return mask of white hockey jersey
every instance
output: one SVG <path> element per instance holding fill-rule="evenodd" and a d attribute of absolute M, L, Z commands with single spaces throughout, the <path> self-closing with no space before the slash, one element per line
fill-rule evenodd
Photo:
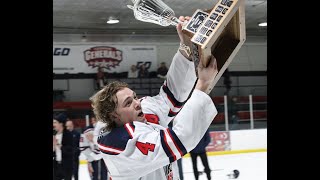
<path fill-rule="evenodd" d="M 148 122 L 145 123 L 136 121 L 128 123 L 121 127 L 114 128 L 111 132 L 106 132 L 99 135 L 97 142 L 103 158 L 108 168 L 112 180 L 175 180 L 179 179 L 179 175 L 176 160 L 180 158 L 195 147 L 203 136 L 217 113 L 217 111 L 210 97 L 205 93 L 195 89 L 188 101 L 188 97 L 196 82 L 194 63 L 189 61 L 178 51 L 174 57 L 167 75 L 167 79 L 162 86 L 158 95 L 153 97 L 146 97 L 141 99 L 142 110 Z M 99 128 L 104 126 L 102 125 L 95 127 L 95 136 L 100 131 Z"/>
<path fill-rule="evenodd" d="M 91 142 L 86 138 L 86 134 L 93 134 L 94 130 L 93 126 L 92 128 L 88 128 L 81 134 L 80 138 L 80 142 L 79 147 L 82 154 L 84 154 L 88 162 L 97 161 L 95 160 L 100 160 L 102 157 L 99 148 L 98 149 L 97 144 Z"/>

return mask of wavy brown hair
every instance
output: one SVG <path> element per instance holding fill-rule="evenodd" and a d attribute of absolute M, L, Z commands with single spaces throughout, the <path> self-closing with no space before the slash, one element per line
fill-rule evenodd
<path fill-rule="evenodd" d="M 114 81 L 105 86 L 104 88 L 99 91 L 90 98 L 92 104 L 93 111 L 97 119 L 97 120 L 102 121 L 102 122 L 108 124 L 105 128 L 105 130 L 109 131 L 116 127 L 116 122 L 115 124 L 114 118 L 111 113 L 115 111 L 117 107 L 118 103 L 117 104 L 118 101 L 116 95 L 118 91 L 128 87 L 128 84 L 123 82 L 115 81 Z"/>

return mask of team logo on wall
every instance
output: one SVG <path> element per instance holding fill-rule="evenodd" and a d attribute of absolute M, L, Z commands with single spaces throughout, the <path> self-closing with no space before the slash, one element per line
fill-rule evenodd
<path fill-rule="evenodd" d="M 111 67 L 114 68 L 119 65 L 122 60 L 122 51 L 117 49 L 113 47 L 103 46 L 96 46 L 98 47 L 93 47 L 84 51 L 84 57 L 85 61 L 89 64 L 87 65 L 93 67 L 91 68 L 97 67 L 101 67 L 110 70 Z"/>

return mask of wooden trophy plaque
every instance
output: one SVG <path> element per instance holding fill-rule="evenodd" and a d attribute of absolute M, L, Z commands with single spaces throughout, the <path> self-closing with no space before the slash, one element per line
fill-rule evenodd
<path fill-rule="evenodd" d="M 191 49 L 193 62 L 194 61 L 197 74 L 197 67 L 200 61 L 206 67 L 212 55 L 216 58 L 217 62 L 218 72 L 207 91 L 208 95 L 209 94 L 231 62 L 238 51 L 246 39 L 245 24 L 245 0 L 219 0 L 213 8 L 207 11 L 197 10 L 190 19 L 187 24 L 183 26 L 183 32 L 191 41 L 189 45 Z"/>

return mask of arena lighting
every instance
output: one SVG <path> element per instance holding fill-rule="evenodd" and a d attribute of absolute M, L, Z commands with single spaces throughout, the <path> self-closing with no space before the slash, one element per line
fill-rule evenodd
<path fill-rule="evenodd" d="M 257 24 L 262 27 L 263 27 L 267 26 L 267 22 L 264 22 Z"/>
<path fill-rule="evenodd" d="M 115 18 L 110 17 L 108 21 L 106 22 L 109 24 L 114 24 L 119 23 L 119 20 Z"/>

